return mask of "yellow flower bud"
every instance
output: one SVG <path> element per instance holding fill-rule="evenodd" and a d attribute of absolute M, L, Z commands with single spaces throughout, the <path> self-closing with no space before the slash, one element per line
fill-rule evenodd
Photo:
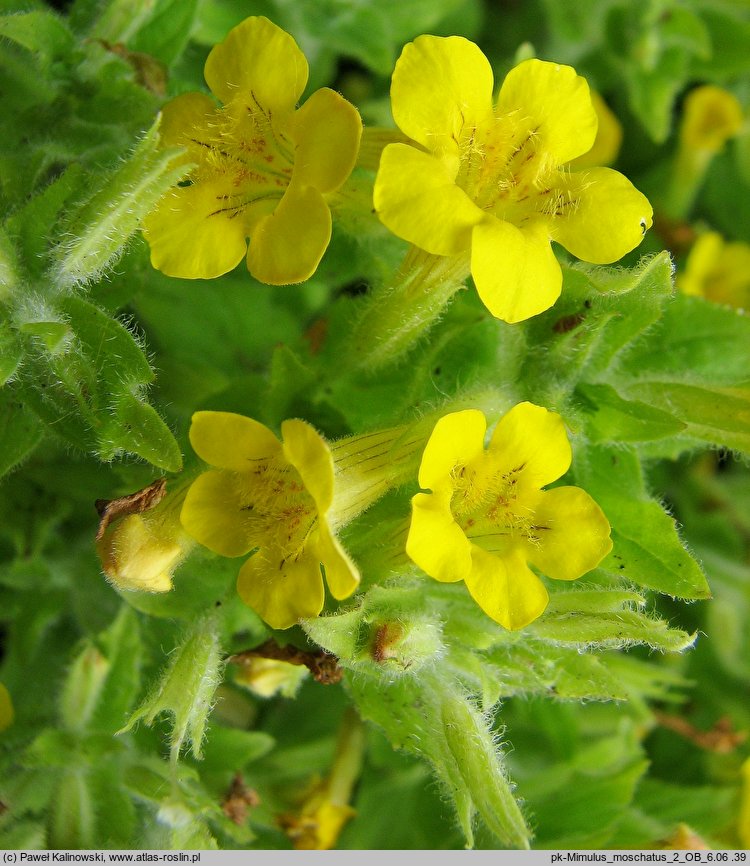
<path fill-rule="evenodd" d="M 118 589 L 127 591 L 166 592 L 172 589 L 172 574 L 185 557 L 189 544 L 186 534 L 177 527 L 168 527 L 163 520 L 139 514 L 132 514 L 123 518 L 112 527 L 96 545 L 104 573 Z"/>
<path fill-rule="evenodd" d="M 750 757 L 743 764 L 741 769 L 742 783 L 742 790 L 738 818 L 737 832 L 741 845 L 746 848 L 750 848 Z"/>
<path fill-rule="evenodd" d="M 618 119 L 598 92 L 591 90 L 591 101 L 596 113 L 598 121 L 597 133 L 593 145 L 589 151 L 571 162 L 570 167 L 576 170 L 597 166 L 607 166 L 614 163 L 619 153 L 623 136 L 623 129 Z"/>
<path fill-rule="evenodd" d="M 235 682 L 247 688 L 259 697 L 269 698 L 279 693 L 285 697 L 293 697 L 302 681 L 308 674 L 307 668 L 279 660 L 259 657 L 248 657 L 243 660 L 235 676 Z"/>
<path fill-rule="evenodd" d="M 676 285 L 684 294 L 703 297 L 716 303 L 722 303 L 741 309 L 750 309 L 750 245 L 740 241 L 727 243 L 717 232 L 706 232 L 698 237 L 689 254 L 683 270 L 677 274 Z"/>
<path fill-rule="evenodd" d="M 691 91 L 685 99 L 683 120 L 680 129 L 680 139 L 682 146 L 694 150 L 716 153 L 720 151 L 728 139 L 733 137 L 740 131 L 743 122 L 742 109 L 738 100 L 728 91 L 713 85 L 704 85 Z"/>

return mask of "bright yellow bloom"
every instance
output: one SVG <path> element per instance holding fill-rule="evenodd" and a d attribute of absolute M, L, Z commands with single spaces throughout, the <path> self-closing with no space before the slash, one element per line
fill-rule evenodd
<path fill-rule="evenodd" d="M 684 270 L 678 273 L 676 281 L 677 286 L 684 294 L 703 297 L 711 301 L 746 310 L 750 309 L 750 245 L 743 242 L 725 242 L 719 233 L 707 232 L 698 237 L 689 253 Z"/>
<path fill-rule="evenodd" d="M 181 531 L 179 526 L 173 526 L 162 520 L 135 514 L 124 516 L 97 544 L 97 551 L 100 557 L 104 573 L 118 589 L 126 591 L 138 591 L 156 593 L 169 592 L 172 588 L 172 574 L 185 558 L 188 548 L 192 543 Z"/>
<path fill-rule="evenodd" d="M 745 848 L 750 848 L 750 757 L 744 761 L 741 768 L 742 788 L 740 798 L 740 804 L 738 817 L 737 832 L 740 842 Z"/>
<path fill-rule="evenodd" d="M 334 495 L 334 462 L 328 445 L 310 425 L 300 420 L 288 420 L 282 423 L 282 444 L 264 424 L 234 413 L 202 411 L 193 415 L 189 439 L 198 456 L 216 468 L 199 476 L 188 491 L 181 513 L 182 525 L 193 538 L 216 553 L 234 558 L 258 550 L 241 568 L 238 579 L 238 593 L 271 627 L 281 629 L 294 625 L 300 618 L 318 616 L 324 604 L 323 565 L 328 586 L 335 599 L 347 598 L 357 587 L 360 575 L 332 533 L 327 517 Z"/>
<path fill-rule="evenodd" d="M 592 90 L 590 93 L 592 104 L 596 113 L 598 123 L 596 137 L 593 145 L 589 151 L 571 162 L 570 167 L 577 170 L 590 167 L 611 165 L 616 160 L 620 150 L 623 136 L 623 129 L 618 119 L 598 92 Z"/>
<path fill-rule="evenodd" d="M 345 825 L 356 815 L 356 811 L 346 803 L 338 804 L 331 802 L 327 782 L 322 781 L 307 798 L 302 812 L 299 816 L 288 815 L 282 816 L 281 824 L 297 850 L 330 850 L 334 848 Z"/>
<path fill-rule="evenodd" d="M 306 667 L 279 660 L 259 657 L 250 657 L 243 660 L 235 675 L 234 682 L 246 687 L 255 694 L 264 698 L 269 698 L 279 693 L 286 697 L 294 697 L 303 679 L 307 677 L 309 673 Z"/>
<path fill-rule="evenodd" d="M 346 823 L 357 814 L 349 804 L 355 785 L 361 773 L 365 744 L 364 728 L 362 722 L 350 708 L 344 715 L 337 742 L 334 760 L 327 778 L 316 782 L 306 794 L 301 808 L 297 814 L 280 815 L 280 823 L 297 850 L 328 850 L 334 848 Z"/>
<path fill-rule="evenodd" d="M 291 36 L 263 17 L 250 17 L 234 28 L 224 41 L 211 50 L 204 68 L 205 81 L 222 106 L 203 93 L 186 93 L 164 106 L 161 129 L 164 145 L 185 147 L 185 162 L 196 164 L 187 184 L 178 186 L 165 196 L 143 225 L 154 267 L 171 276 L 187 278 L 214 278 L 233 269 L 247 252 L 247 267 L 260 282 L 277 285 L 298 283 L 312 276 L 331 238 L 331 216 L 325 197 L 342 186 L 355 164 L 362 127 L 357 110 L 336 92 L 325 87 L 315 92 L 300 109 L 295 108 L 308 80 L 308 62 Z"/>
<path fill-rule="evenodd" d="M 721 150 L 728 139 L 736 135 L 742 127 L 743 115 L 740 103 L 731 93 L 715 85 L 703 85 L 692 90 L 685 99 L 683 117 L 680 129 L 680 141 L 682 146 L 694 151 L 705 151 L 713 154 Z"/>
<path fill-rule="evenodd" d="M 406 551 L 412 560 L 430 576 L 445 583 L 463 580 L 474 599 L 489 616 L 508 629 L 519 629 L 536 619 L 547 607 L 548 594 L 541 580 L 529 569 L 528 562 L 546 576 L 560 580 L 575 580 L 596 566 L 612 548 L 609 523 L 599 507 L 586 492 L 573 486 L 542 490 L 569 470 L 572 453 L 561 416 L 531 403 L 516 404 L 498 423 L 487 450 L 483 447 L 487 424 L 482 411 L 469 409 L 444 416 L 436 425 L 424 451 L 419 472 L 419 486 L 432 492 L 415 494 Z"/>
<path fill-rule="evenodd" d="M 12 725 L 15 717 L 13 705 L 10 695 L 6 687 L 0 682 L 0 732 L 4 731 Z"/>
<path fill-rule="evenodd" d="M 383 223 L 397 235 L 434 255 L 451 256 L 471 251 L 471 274 L 481 298 L 492 314 L 508 322 L 522 321 L 551 307 L 561 292 L 562 275 L 549 241 L 557 241 L 577 257 L 593 263 L 612 263 L 639 244 L 653 217 L 648 201 L 619 173 L 604 167 L 571 172 L 565 165 L 592 148 L 598 126 L 587 83 L 570 67 L 533 59 L 523 62 L 508 73 L 493 107 L 493 74 L 489 63 L 477 46 L 461 37 L 422 36 L 405 46 L 394 72 L 391 91 L 393 117 L 402 132 L 413 140 L 413 145 L 397 143 L 385 147 L 375 185 L 374 205 Z"/>

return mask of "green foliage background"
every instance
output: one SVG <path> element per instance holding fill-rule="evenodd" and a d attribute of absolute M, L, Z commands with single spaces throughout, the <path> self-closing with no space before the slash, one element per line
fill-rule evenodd
<path fill-rule="evenodd" d="M 492 320 L 473 292 L 462 292 L 437 325 L 400 361 L 373 375 L 339 354 L 364 289 L 385 280 L 405 246 L 376 225 L 340 224 L 318 272 L 303 286 L 277 288 L 256 284 L 242 267 L 214 282 L 174 280 L 152 270 L 138 223 L 180 175 L 159 145 L 155 118 L 164 98 L 203 87 L 202 67 L 209 49 L 247 15 L 263 14 L 293 34 L 311 63 L 309 90 L 333 85 L 358 106 L 366 125 L 389 125 L 388 80 L 403 43 L 421 33 L 460 34 L 479 42 L 500 78 L 519 58 L 531 55 L 573 65 L 605 96 L 626 130 L 618 166 L 651 198 L 659 217 L 684 95 L 696 83 L 717 82 L 746 103 L 750 89 L 750 10 L 742 0 L 537 0 L 527 3 L 454 0 L 154 0 L 75 0 L 60 11 L 35 0 L 0 0 L 0 383 L 0 678 L 13 698 L 16 722 L 0 735 L 0 845 L 9 848 L 289 848 L 277 818 L 298 808 L 313 778 L 330 772 L 338 728 L 352 702 L 367 721 L 365 756 L 340 848 L 567 847 L 653 847 L 687 824 L 714 847 L 737 847 L 741 764 L 750 752 L 739 734 L 750 731 L 750 489 L 745 456 L 750 450 L 750 318 L 733 309 L 673 294 L 670 237 L 655 230 L 620 267 L 595 268 L 563 260 L 564 292 L 554 309 L 518 326 Z M 327 617 L 275 636 L 280 642 L 335 652 L 346 674 L 342 686 L 305 682 L 295 698 L 259 699 L 236 683 L 226 655 L 264 642 L 270 632 L 233 592 L 238 563 L 196 552 L 178 572 L 169 595 L 120 594 L 102 578 L 94 550 L 95 498 L 113 498 L 197 465 L 186 440 L 191 412 L 207 408 L 241 412 L 275 428 L 287 417 L 304 417 L 329 438 L 399 424 L 490 392 L 507 405 L 526 399 L 564 415 L 576 454 L 569 479 L 592 494 L 613 524 L 614 551 L 593 574 L 554 591 L 548 612 L 521 633 L 506 632 L 482 615 L 460 585 L 438 585 L 413 570 L 387 581 L 377 529 L 404 516 L 414 485 L 393 492 L 346 530 L 344 542 L 363 569 L 366 591 Z M 750 244 L 750 126 L 715 158 L 684 224 L 707 225 Z M 402 656 L 381 665 L 370 652 L 373 633 L 395 619 L 410 637 Z M 231 822 L 221 807 L 236 772 L 261 798 L 244 823 Z M 722 718 L 737 735 L 707 749 L 695 732 L 711 731 Z M 329 336 L 322 353 L 310 352 L 309 330 L 325 318 Z M 664 718 L 687 722 L 693 736 L 676 733 Z M 137 707 L 145 722 L 121 732 Z M 671 247 L 680 268 L 685 250 Z"/>

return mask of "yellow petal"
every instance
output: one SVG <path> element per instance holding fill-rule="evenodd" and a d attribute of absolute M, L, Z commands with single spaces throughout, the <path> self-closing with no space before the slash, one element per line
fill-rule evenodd
<path fill-rule="evenodd" d="M 598 121 L 597 133 L 593 146 L 588 152 L 577 158 L 569 166 L 577 170 L 597 166 L 605 166 L 614 163 L 619 153 L 623 135 L 623 129 L 618 119 L 598 92 L 590 91 L 592 103 L 596 112 Z"/>
<path fill-rule="evenodd" d="M 676 285 L 685 295 L 704 296 L 705 290 L 712 273 L 716 270 L 724 245 L 721 235 L 717 232 L 708 231 L 698 236 L 690 251 L 684 269 L 676 275 Z"/>
<path fill-rule="evenodd" d="M 471 243 L 471 229 L 483 220 L 484 214 L 455 183 L 455 171 L 443 161 L 406 144 L 391 144 L 384 149 L 374 187 L 374 206 L 382 222 L 396 235 L 431 253 L 438 255 L 453 255 L 468 249 Z"/>
<path fill-rule="evenodd" d="M 500 419 L 494 431 L 488 451 L 487 470 L 501 475 L 516 474 L 522 486 L 528 489 L 537 490 L 562 476 L 570 466 L 572 454 L 562 418 L 558 414 L 524 401 L 514 407 Z"/>
<path fill-rule="evenodd" d="M 331 533 L 325 521 L 321 520 L 318 532 L 318 554 L 324 567 L 326 581 L 332 595 L 338 600 L 347 599 L 356 589 L 360 580 L 359 571 L 344 550 L 338 540 Z"/>
<path fill-rule="evenodd" d="M 502 557 L 491 554 L 474 545 L 472 549 L 472 567 L 465 580 L 468 589 L 473 598 L 486 614 L 507 629 L 514 630 L 522 628 L 540 616 L 548 604 L 548 593 L 540 580 L 528 567 L 521 552 L 517 549 L 512 550 Z"/>
<path fill-rule="evenodd" d="M 560 295 L 562 284 L 561 269 L 551 249 L 545 224 L 537 222 L 522 231 L 510 223 L 488 217 L 472 231 L 471 270 L 479 296 L 490 312 L 497 318 L 510 323 L 522 321 L 549 309 Z"/>
<path fill-rule="evenodd" d="M 557 188 L 560 198 L 559 216 L 554 216 L 550 223 L 551 236 L 575 256 L 587 262 L 602 264 L 616 261 L 638 245 L 652 222 L 652 208 L 646 197 L 635 188 L 628 179 L 618 172 L 607 168 L 595 168 L 561 176 Z"/>
<path fill-rule="evenodd" d="M 438 420 L 429 438 L 422 457 L 419 473 L 419 483 L 422 488 L 435 491 L 447 486 L 452 491 L 451 473 L 455 468 L 472 463 L 484 452 L 484 438 L 487 426 L 485 417 L 480 410 L 470 409 L 448 414 Z"/>
<path fill-rule="evenodd" d="M 430 576 L 442 582 L 453 582 L 464 579 L 471 567 L 471 545 L 462 530 L 455 522 L 450 510 L 450 493 L 430 494 L 419 493 L 412 498 L 412 512 L 410 528 L 406 543 L 406 551 L 411 560 Z"/>
<path fill-rule="evenodd" d="M 596 567 L 612 548 L 609 522 L 598 505 L 584 490 L 574 487 L 560 487 L 542 493 L 534 514 L 534 535 L 538 542 L 530 541 L 526 547 L 526 555 L 529 561 L 544 574 L 552 578 L 562 580 L 574 580 Z"/>
<path fill-rule="evenodd" d="M 245 229 L 241 215 L 227 205 L 235 194 L 230 179 L 218 178 L 210 182 L 203 180 L 186 187 L 176 187 L 164 196 L 155 209 L 144 220 L 143 231 L 151 251 L 151 262 L 154 268 L 169 276 L 191 279 L 212 279 L 232 270 L 244 256 L 247 246 Z"/>
<path fill-rule="evenodd" d="M 0 682 L 0 732 L 4 731 L 12 725 L 15 717 L 13 705 L 10 695 L 6 687 Z"/>
<path fill-rule="evenodd" d="M 194 92 L 182 94 L 166 103 L 162 109 L 159 130 L 161 143 L 166 146 L 185 146 L 190 144 L 196 137 L 200 139 L 200 132 L 205 129 L 211 121 L 219 112 L 215 102 L 205 94 Z"/>
<path fill-rule="evenodd" d="M 192 447 L 201 459 L 213 466 L 239 472 L 249 472 L 253 467 L 253 461 L 278 455 L 282 447 L 275 435 L 264 425 L 250 418 L 235 413 L 208 411 L 201 411 L 193 414 L 189 436 Z"/>
<path fill-rule="evenodd" d="M 284 453 L 287 459 L 297 470 L 309 494 L 313 497 L 320 515 L 325 515 L 330 507 L 333 498 L 334 478 L 334 468 L 333 459 L 329 446 L 316 430 L 310 424 L 298 419 L 284 420 L 281 427 Z"/>
<path fill-rule="evenodd" d="M 235 557 L 246 554 L 257 545 L 258 540 L 249 537 L 248 522 L 239 493 L 238 481 L 230 471 L 210 471 L 200 475 L 189 488 L 181 511 L 180 520 L 187 533 L 205 547 L 222 556 Z"/>
<path fill-rule="evenodd" d="M 492 110 L 493 74 L 488 60 L 476 45 L 462 37 L 455 36 L 445 38 L 426 35 L 417 38 L 405 46 L 394 70 L 391 89 L 392 116 L 401 131 L 433 153 L 456 152 L 462 134 L 486 121 Z"/>
<path fill-rule="evenodd" d="M 334 803 L 329 800 L 325 800 L 312 811 L 304 811 L 298 822 L 299 828 L 295 827 L 294 837 L 294 847 L 298 850 L 329 850 L 334 848 L 346 823 L 358 813 L 348 805 Z"/>
<path fill-rule="evenodd" d="M 332 89 L 322 88 L 314 93 L 296 113 L 294 119 L 296 146 L 294 161 L 294 181 L 303 185 L 313 186 L 322 193 L 332 192 L 342 185 L 351 173 L 357 159 L 362 131 L 362 123 L 358 112 L 354 106 Z"/>
<path fill-rule="evenodd" d="M 308 75 L 307 60 L 291 36 L 266 18 L 258 16 L 246 19 L 230 31 L 225 40 L 214 47 L 207 58 L 204 70 L 205 79 L 211 90 L 223 103 L 228 103 L 237 97 L 248 100 L 248 104 L 272 114 L 291 112 L 306 86 Z"/>
<path fill-rule="evenodd" d="M 276 551 L 263 549 L 254 554 L 242 567 L 238 577 L 237 590 L 243 602 L 257 612 L 273 629 L 286 629 L 297 623 L 299 619 L 317 616 L 322 609 L 324 601 L 324 589 L 322 576 L 317 559 L 306 550 L 298 561 L 293 558 L 284 561 Z"/>
<path fill-rule="evenodd" d="M 571 67 L 530 58 L 509 71 L 502 85 L 496 110 L 496 114 L 516 113 L 517 118 L 524 118 L 526 126 L 538 137 L 539 149 L 545 151 L 558 166 L 588 152 L 594 143 L 597 127 L 597 116 L 593 107 L 587 82 Z"/>
<path fill-rule="evenodd" d="M 739 806 L 737 818 L 737 833 L 741 844 L 746 848 L 750 848 L 750 757 L 747 757 L 741 766 L 740 771 L 742 782 L 742 786 Z"/>
<path fill-rule="evenodd" d="M 251 274 L 261 282 L 271 285 L 284 285 L 302 282 L 314 273 L 328 245 L 331 235 L 331 217 L 329 209 L 321 193 L 312 187 L 304 187 L 293 184 L 287 190 L 273 214 L 260 220 L 252 235 L 247 257 L 247 264 Z"/>
<path fill-rule="evenodd" d="M 173 535 L 160 523 L 150 527 L 141 514 L 129 514 L 117 522 L 114 528 L 95 544 L 101 559 L 104 573 L 119 590 L 160 593 L 172 590 L 172 572 L 184 557 L 184 551 Z"/>
<path fill-rule="evenodd" d="M 692 150 L 700 150 L 715 153 L 721 150 L 727 140 L 739 133 L 743 124 L 743 113 L 741 104 L 733 94 L 715 85 L 704 85 L 695 88 L 685 97 L 683 118 L 680 130 L 680 138 L 683 145 Z"/>

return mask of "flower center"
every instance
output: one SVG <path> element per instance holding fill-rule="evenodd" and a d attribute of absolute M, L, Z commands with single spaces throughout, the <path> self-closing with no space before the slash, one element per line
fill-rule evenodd
<path fill-rule="evenodd" d="M 194 128 L 187 135 L 187 148 L 198 167 L 193 180 L 222 182 L 227 191 L 217 197 L 216 214 L 223 213 L 232 218 L 242 215 L 250 223 L 273 211 L 289 185 L 294 167 L 294 143 L 286 130 L 286 124 L 260 105 L 251 92 L 248 98 L 236 98 L 233 102 L 214 112 L 201 127 Z"/>
<path fill-rule="evenodd" d="M 281 457 L 253 459 L 251 471 L 236 474 L 240 504 L 246 523 L 248 536 L 255 541 L 266 555 L 280 558 L 279 567 L 290 558 L 297 559 L 301 556 L 310 535 L 318 521 L 317 507 L 314 500 L 307 490 L 298 471 Z"/>
<path fill-rule="evenodd" d="M 542 218 L 562 216 L 578 204 L 569 192 L 560 188 L 558 168 L 543 149 L 538 130 L 519 111 L 501 115 L 493 115 L 481 126 L 466 128 L 459 144 L 460 165 L 456 182 L 479 207 L 500 219 L 518 226 Z"/>
<path fill-rule="evenodd" d="M 478 466 L 457 466 L 451 474 L 454 489 L 450 507 L 455 520 L 470 540 L 490 552 L 503 552 L 522 539 L 538 545 L 546 527 L 535 525 L 535 506 L 540 492 L 528 488 L 523 482 L 522 474 L 525 464 L 521 464 L 509 470 L 494 467 L 491 455 L 485 455 Z"/>

